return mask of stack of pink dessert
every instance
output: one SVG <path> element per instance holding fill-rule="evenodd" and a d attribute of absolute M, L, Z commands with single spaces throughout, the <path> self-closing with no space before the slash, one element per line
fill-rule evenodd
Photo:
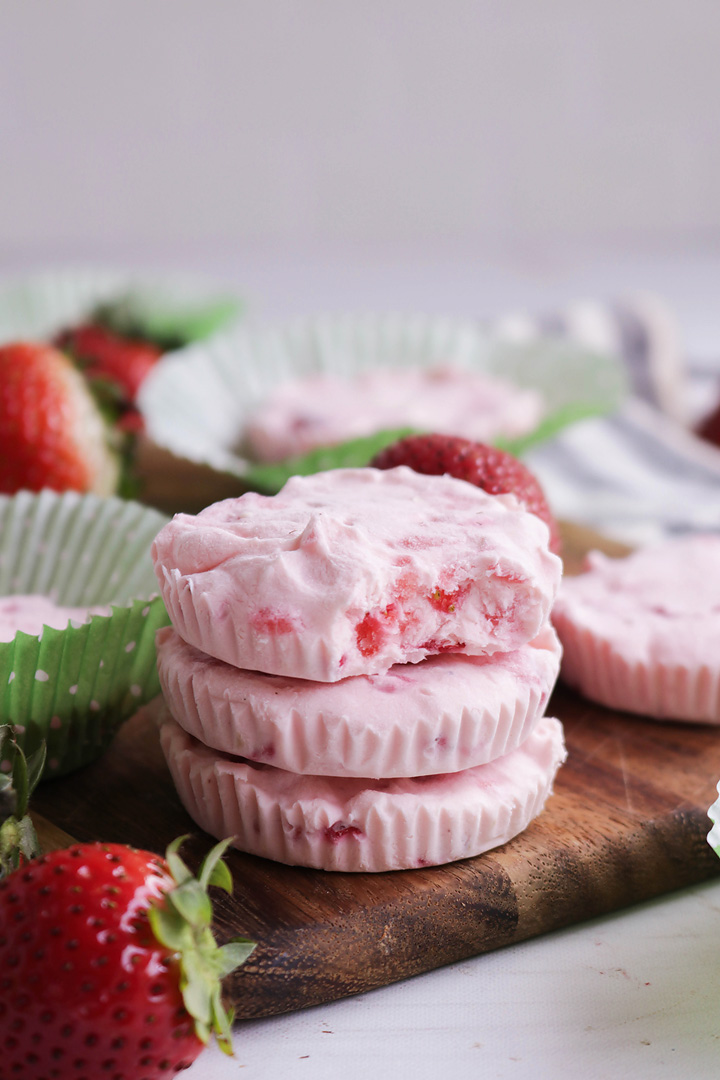
<path fill-rule="evenodd" d="M 366 468 L 295 477 L 273 498 L 252 493 L 213 505 L 196 516 L 178 515 L 159 532 L 152 549 L 155 568 L 172 625 L 158 636 L 159 675 L 168 707 L 161 720 L 162 744 L 181 799 L 197 823 L 216 837 L 232 835 L 238 848 L 287 863 L 344 871 L 378 871 L 440 864 L 478 854 L 513 838 L 541 811 L 565 754 L 561 724 L 543 714 L 559 668 L 560 647 L 548 619 L 562 572 L 560 560 L 548 550 L 548 527 L 510 496 L 492 496 L 460 479 L 421 475 L 403 466 L 385 471 Z"/>

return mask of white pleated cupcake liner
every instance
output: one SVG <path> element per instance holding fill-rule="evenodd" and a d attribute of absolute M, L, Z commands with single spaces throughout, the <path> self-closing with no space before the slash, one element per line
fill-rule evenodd
<path fill-rule="evenodd" d="M 60 494 L 46 490 L 38 494 L 21 492 L 13 496 L 0 496 L 0 595 L 43 595 L 62 605 L 82 607 L 108 606 L 110 614 L 93 614 L 85 623 L 72 622 L 62 631 L 45 626 L 39 636 L 18 632 L 10 642 L 0 643 L 0 722 L 13 724 L 20 743 L 29 754 L 44 739 L 47 744 L 46 777 L 59 776 L 93 760 L 106 748 L 120 725 L 159 692 L 154 634 L 169 621 L 160 597 L 149 554 L 151 541 L 167 519 L 157 512 L 133 502 L 71 492 Z"/>
<path fill-rule="evenodd" d="M 386 778 L 455 772 L 482 764 L 508 753 L 525 740 L 541 718 L 558 674 L 561 650 L 555 633 L 548 627 L 536 641 L 511 654 L 496 654 L 490 663 L 446 655 L 391 669 L 387 676 L 368 678 L 361 676 L 329 684 L 275 677 L 238 669 L 209 657 L 186 643 L 169 627 L 158 635 L 158 669 L 163 695 L 172 715 L 187 732 L 211 748 L 300 774 Z"/>
<path fill-rule="evenodd" d="M 439 865 L 477 855 L 506 843 L 523 831 L 544 807 L 566 754 L 561 723 L 546 716 L 520 747 L 495 762 L 439 777 L 371 781 L 299 776 L 265 765 L 259 765 L 221 755 L 193 739 L 165 712 L 160 717 L 160 739 L 178 794 L 188 813 L 202 829 L 217 837 L 231 836 L 237 849 L 285 863 L 342 872 L 376 872 Z"/>
<path fill-rule="evenodd" d="M 142 274 L 98 268 L 71 268 L 0 280 L 0 343 L 16 340 L 48 340 L 64 329 L 88 318 L 98 305 L 129 295 L 138 296 L 151 303 L 176 307 L 214 303 L 219 296 L 228 296 L 228 290 L 217 283 L 176 274 Z"/>
<path fill-rule="evenodd" d="M 281 382 L 321 372 L 350 377 L 380 367 L 427 369 L 450 364 L 504 378 L 522 387 L 541 391 L 549 414 L 571 407 L 588 407 L 591 412 L 609 412 L 616 408 L 626 393 L 626 373 L 617 355 L 595 353 L 559 340 L 541 339 L 521 344 L 499 339 L 472 323 L 416 316 L 370 315 L 364 317 L 344 316 L 309 319 L 276 328 L 244 328 L 214 337 L 158 364 L 141 388 L 139 403 L 149 438 L 175 455 L 242 478 L 251 475 L 252 466 L 243 447 L 249 416 Z"/>
<path fill-rule="evenodd" d="M 720 857 L 720 783 L 719 781 L 717 787 L 718 793 L 718 797 L 708 810 L 708 816 L 713 823 L 707 838 L 710 845 L 714 850 L 716 854 Z"/>

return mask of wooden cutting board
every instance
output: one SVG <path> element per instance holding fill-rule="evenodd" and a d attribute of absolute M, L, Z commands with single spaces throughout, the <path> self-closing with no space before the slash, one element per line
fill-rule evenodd
<path fill-rule="evenodd" d="M 228 859 L 236 885 L 232 897 L 217 893 L 216 927 L 221 940 L 242 933 L 259 942 L 248 963 L 232 976 L 228 988 L 239 1018 L 281 1013 L 365 991 L 653 897 L 720 874 L 720 862 L 707 843 L 707 810 L 716 797 L 715 785 L 720 776 L 720 730 L 639 719 L 603 709 L 560 687 L 547 710 L 564 721 L 569 754 L 544 813 L 518 838 L 491 853 L 443 867 L 370 875 L 339 874 L 288 867 L 232 851 Z M 126 842 L 160 852 L 177 834 L 192 834 L 185 852 L 190 862 L 197 861 L 212 843 L 194 825 L 179 803 L 162 756 L 152 717 L 146 710 L 126 724 L 103 759 L 73 775 L 43 784 L 33 797 L 43 840 L 49 847 L 67 842 L 67 837 Z M 573 571 L 590 544 L 618 554 L 618 548 L 580 529 L 566 527 L 566 564 Z"/>

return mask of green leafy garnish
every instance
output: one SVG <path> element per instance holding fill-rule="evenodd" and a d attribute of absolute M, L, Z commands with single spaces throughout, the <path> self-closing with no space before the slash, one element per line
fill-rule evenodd
<path fill-rule="evenodd" d="M 306 454 L 274 464 L 258 465 L 252 464 L 242 478 L 247 486 L 268 493 L 276 493 L 291 476 L 298 475 L 309 475 L 319 472 L 335 469 L 367 466 L 371 459 L 388 445 L 408 435 L 415 433 L 413 429 L 403 428 L 390 431 L 381 431 L 368 436 L 358 438 L 333 446 L 314 449 Z"/>
<path fill-rule="evenodd" d="M 204 302 L 190 301 L 184 302 L 164 296 L 129 293 L 99 305 L 93 313 L 92 320 L 125 337 L 151 342 L 164 351 L 170 351 L 204 339 L 221 330 L 240 315 L 243 305 L 238 298 L 224 297 Z"/>
<path fill-rule="evenodd" d="M 0 730 L 0 761 L 9 761 L 9 771 L 0 775 L 0 878 L 12 872 L 24 861 L 37 857 L 40 853 L 39 843 L 32 821 L 28 814 L 29 799 L 41 776 L 46 759 L 46 747 L 44 742 L 27 758 L 18 743 L 12 725 L 1 725 Z"/>
<path fill-rule="evenodd" d="M 232 893 L 232 876 L 222 858 L 231 840 L 223 840 L 208 853 L 196 878 L 177 852 L 187 837 L 179 837 L 167 848 L 166 860 L 177 886 L 165 894 L 165 903 L 151 907 L 148 914 L 152 929 L 158 941 L 179 954 L 180 986 L 185 1006 L 193 1018 L 198 1037 L 206 1044 L 213 1032 L 221 1049 L 228 1054 L 232 1053 L 231 1028 L 234 1014 L 224 1006 L 222 999 L 222 979 L 247 960 L 256 944 L 243 937 L 234 938 L 223 946 L 218 946 L 212 932 L 212 908 L 207 889 L 210 884 Z"/>
<path fill-rule="evenodd" d="M 519 458 L 536 446 L 553 438 L 566 428 L 577 422 L 606 414 L 606 409 L 596 406 L 589 402 L 571 402 L 559 408 L 546 416 L 533 431 L 525 435 L 512 439 L 496 439 L 494 444 Z"/>

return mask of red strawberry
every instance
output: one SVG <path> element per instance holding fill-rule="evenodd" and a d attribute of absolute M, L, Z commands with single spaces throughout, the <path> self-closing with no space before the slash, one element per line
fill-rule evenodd
<path fill-rule="evenodd" d="M 0 347 L 0 493 L 12 493 L 22 488 L 37 491 L 45 487 L 60 491 L 70 489 L 109 495 L 116 489 L 119 473 L 118 455 L 110 448 L 108 428 L 82 376 L 66 356 L 49 346 L 29 343 L 14 343 Z"/>
<path fill-rule="evenodd" d="M 422 434 L 404 438 L 380 451 L 370 463 L 374 468 L 389 469 L 403 464 L 418 472 L 433 475 L 447 474 L 469 482 L 492 494 L 513 493 L 526 509 L 540 517 L 550 528 L 550 549 L 557 553 L 561 551 L 561 540 L 557 524 L 550 510 L 539 482 L 526 466 L 508 452 L 463 438 L 436 434 Z"/>
<path fill-rule="evenodd" d="M 720 405 L 718 405 L 715 410 L 705 417 L 697 429 L 697 435 L 701 438 L 720 447 Z"/>
<path fill-rule="evenodd" d="M 221 859 L 227 840 L 210 851 L 196 880 L 177 854 L 178 840 L 168 850 L 166 859 L 119 844 L 79 844 L 34 860 L 0 881 L 0 1045 L 3 1049 L 1 1075 L 26 1080 L 100 1080 L 157 1080 L 191 1064 L 215 1030 L 221 1047 L 230 1052 L 230 1017 L 221 1002 L 220 980 L 246 959 L 254 946 L 242 938 L 218 949 L 210 929 L 212 911 L 206 887 L 209 883 L 232 890 L 231 874 Z"/>
<path fill-rule="evenodd" d="M 116 384 L 125 400 L 131 403 L 135 401 L 140 386 L 161 355 L 161 350 L 154 344 L 121 336 L 97 323 L 85 323 L 71 329 L 58 337 L 56 344 L 69 353 L 83 370 L 89 380 L 99 379 Z"/>

